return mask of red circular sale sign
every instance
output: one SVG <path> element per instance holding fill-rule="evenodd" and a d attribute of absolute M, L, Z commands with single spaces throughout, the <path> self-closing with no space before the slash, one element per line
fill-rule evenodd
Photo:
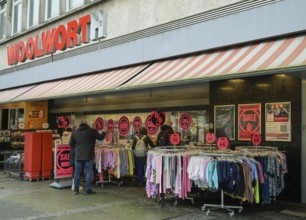
<path fill-rule="evenodd" d="M 180 127 L 184 130 L 185 130 L 189 129 L 192 124 L 192 119 L 189 113 L 186 112 L 184 113 L 180 116 L 179 121 Z"/>
<path fill-rule="evenodd" d="M 254 134 L 253 136 L 252 134 L 251 140 L 253 145 L 260 145 L 262 141 L 262 138 L 260 134 Z"/>
<path fill-rule="evenodd" d="M 109 133 L 113 132 L 115 126 L 115 122 L 111 119 L 109 119 L 107 123 L 107 130 Z"/>
<path fill-rule="evenodd" d="M 156 126 L 152 121 L 152 114 L 150 114 L 146 119 L 145 126 L 149 134 L 156 134 L 156 133 L 158 130 L 159 126 Z"/>
<path fill-rule="evenodd" d="M 218 149 L 223 150 L 223 149 L 227 149 L 229 145 L 229 141 L 227 137 L 220 137 L 219 139 L 218 137 L 217 145 Z"/>
<path fill-rule="evenodd" d="M 129 120 L 126 116 L 122 116 L 119 120 L 118 127 L 119 132 L 122 136 L 126 136 L 128 134 L 130 126 Z"/>
<path fill-rule="evenodd" d="M 100 117 L 99 117 L 95 120 L 94 124 L 94 128 L 99 131 L 104 129 L 104 120 Z"/>
<path fill-rule="evenodd" d="M 140 129 L 142 125 L 142 121 L 140 117 L 138 116 L 134 118 L 133 121 L 133 127 L 135 131 L 139 131 L 139 129 Z"/>
<path fill-rule="evenodd" d="M 180 135 L 178 134 L 172 134 L 170 137 L 170 142 L 172 145 L 176 145 L 180 143 Z"/>
<path fill-rule="evenodd" d="M 206 136 L 206 141 L 209 143 L 214 143 L 216 139 L 216 137 L 214 133 L 207 133 Z"/>

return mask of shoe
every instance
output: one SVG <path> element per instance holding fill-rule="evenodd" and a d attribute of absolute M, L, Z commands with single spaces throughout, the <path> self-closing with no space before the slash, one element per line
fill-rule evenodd
<path fill-rule="evenodd" d="M 96 192 L 91 190 L 87 191 L 86 192 L 85 190 L 84 195 L 91 195 L 96 194 Z"/>
<path fill-rule="evenodd" d="M 74 191 L 74 195 L 78 195 L 79 193 L 79 191 Z"/>

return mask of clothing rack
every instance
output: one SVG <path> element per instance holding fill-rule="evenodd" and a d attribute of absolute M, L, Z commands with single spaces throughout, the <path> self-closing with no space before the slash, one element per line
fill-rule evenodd
<path fill-rule="evenodd" d="M 161 147 L 157 147 L 149 151 L 151 155 L 152 154 L 155 155 L 160 155 L 164 156 L 169 155 L 181 155 L 185 153 L 191 152 L 198 149 L 188 146 L 159 146 Z M 172 199 L 174 199 L 174 206 L 177 206 L 179 196 L 174 193 L 172 194 L 169 193 L 171 192 L 165 192 L 167 193 L 160 192 L 159 195 L 158 203 L 160 207 L 164 207 L 165 203 L 165 200 Z M 189 196 L 186 196 L 182 199 L 190 200 L 193 205 L 194 203 L 194 198 Z"/>
<path fill-rule="evenodd" d="M 243 207 L 242 205 L 236 206 L 224 205 L 224 192 L 221 188 L 220 190 L 221 194 L 221 203 L 219 204 L 202 204 L 204 205 L 200 208 L 204 211 L 206 211 L 206 215 L 208 216 L 210 212 L 210 209 L 208 208 L 219 209 L 224 209 L 228 211 L 230 212 L 228 213 L 230 217 L 234 216 L 234 212 L 235 213 L 233 209 L 238 209 L 238 212 L 241 213 L 243 209 Z M 218 151 L 214 151 L 216 152 L 207 153 L 203 153 L 199 154 L 199 156 L 203 156 L 218 157 L 228 157 L 235 158 L 245 156 L 242 154 L 238 154 L 230 152 L 228 153 L 224 153 L 224 151 L 219 153 Z"/>
<path fill-rule="evenodd" d="M 114 181 L 111 180 L 111 174 L 108 172 L 107 171 L 108 175 L 108 180 L 104 181 L 105 180 L 96 181 L 96 186 L 99 184 L 101 184 L 101 188 L 104 188 L 104 185 L 105 183 L 110 184 L 114 184 L 118 186 L 118 187 L 122 186 L 120 185 L 124 183 L 122 181 L 118 182 Z M 102 174 L 102 180 L 103 178 L 103 172 Z"/>

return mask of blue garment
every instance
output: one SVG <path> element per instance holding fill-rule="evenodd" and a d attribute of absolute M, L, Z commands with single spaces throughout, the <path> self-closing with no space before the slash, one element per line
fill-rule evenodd
<path fill-rule="evenodd" d="M 74 188 L 77 193 L 79 190 L 80 176 L 82 172 L 84 169 L 85 167 L 86 177 L 86 184 L 85 188 L 86 192 L 92 191 L 91 190 L 92 187 L 91 187 L 93 168 L 93 160 L 76 160 L 75 163 L 74 183 Z"/>

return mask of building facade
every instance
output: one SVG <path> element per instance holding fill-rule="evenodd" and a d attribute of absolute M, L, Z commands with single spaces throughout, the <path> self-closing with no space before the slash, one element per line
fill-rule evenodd
<path fill-rule="evenodd" d="M 131 120 L 138 115 L 144 122 L 149 112 L 154 110 L 166 112 L 167 117 L 175 124 L 178 115 L 188 111 L 197 124 L 193 130 L 181 132 L 188 142 L 201 142 L 203 135 L 198 132 L 216 131 L 216 112 L 223 106 L 234 106 L 234 115 L 232 133 L 227 135 L 232 146 L 250 145 L 250 137 L 244 138 L 240 128 L 243 124 L 240 115 L 246 105 L 251 104 L 258 108 L 255 112 L 260 114 L 256 121 L 260 128 L 257 132 L 261 133 L 263 140 L 262 144 L 275 146 L 287 153 L 289 174 L 286 180 L 287 186 L 284 198 L 294 195 L 294 201 L 306 202 L 306 165 L 303 159 L 306 155 L 305 131 L 306 115 L 305 96 L 306 38 L 305 12 L 306 2 L 302 0 L 276 0 L 242 1 L 238 0 L 202 1 L 173 0 L 169 1 L 105 0 L 9 0 L 0 2 L 0 81 L 1 129 L 18 129 L 19 123 L 24 123 L 26 129 L 35 128 L 47 122 L 55 129 L 62 116 L 69 116 L 70 124 L 77 124 L 81 118 L 86 118 L 93 123 L 97 117 L 118 121 L 123 114 Z M 290 116 L 285 116 L 288 123 L 276 125 L 287 132 L 275 132 L 267 118 L 272 107 L 284 105 L 290 108 Z M 30 110 L 36 102 L 47 102 L 48 112 L 43 120 L 29 120 L 37 110 Z M 195 139 L 188 137 L 196 132 Z M 19 113 L 25 116 L 20 120 Z"/>

